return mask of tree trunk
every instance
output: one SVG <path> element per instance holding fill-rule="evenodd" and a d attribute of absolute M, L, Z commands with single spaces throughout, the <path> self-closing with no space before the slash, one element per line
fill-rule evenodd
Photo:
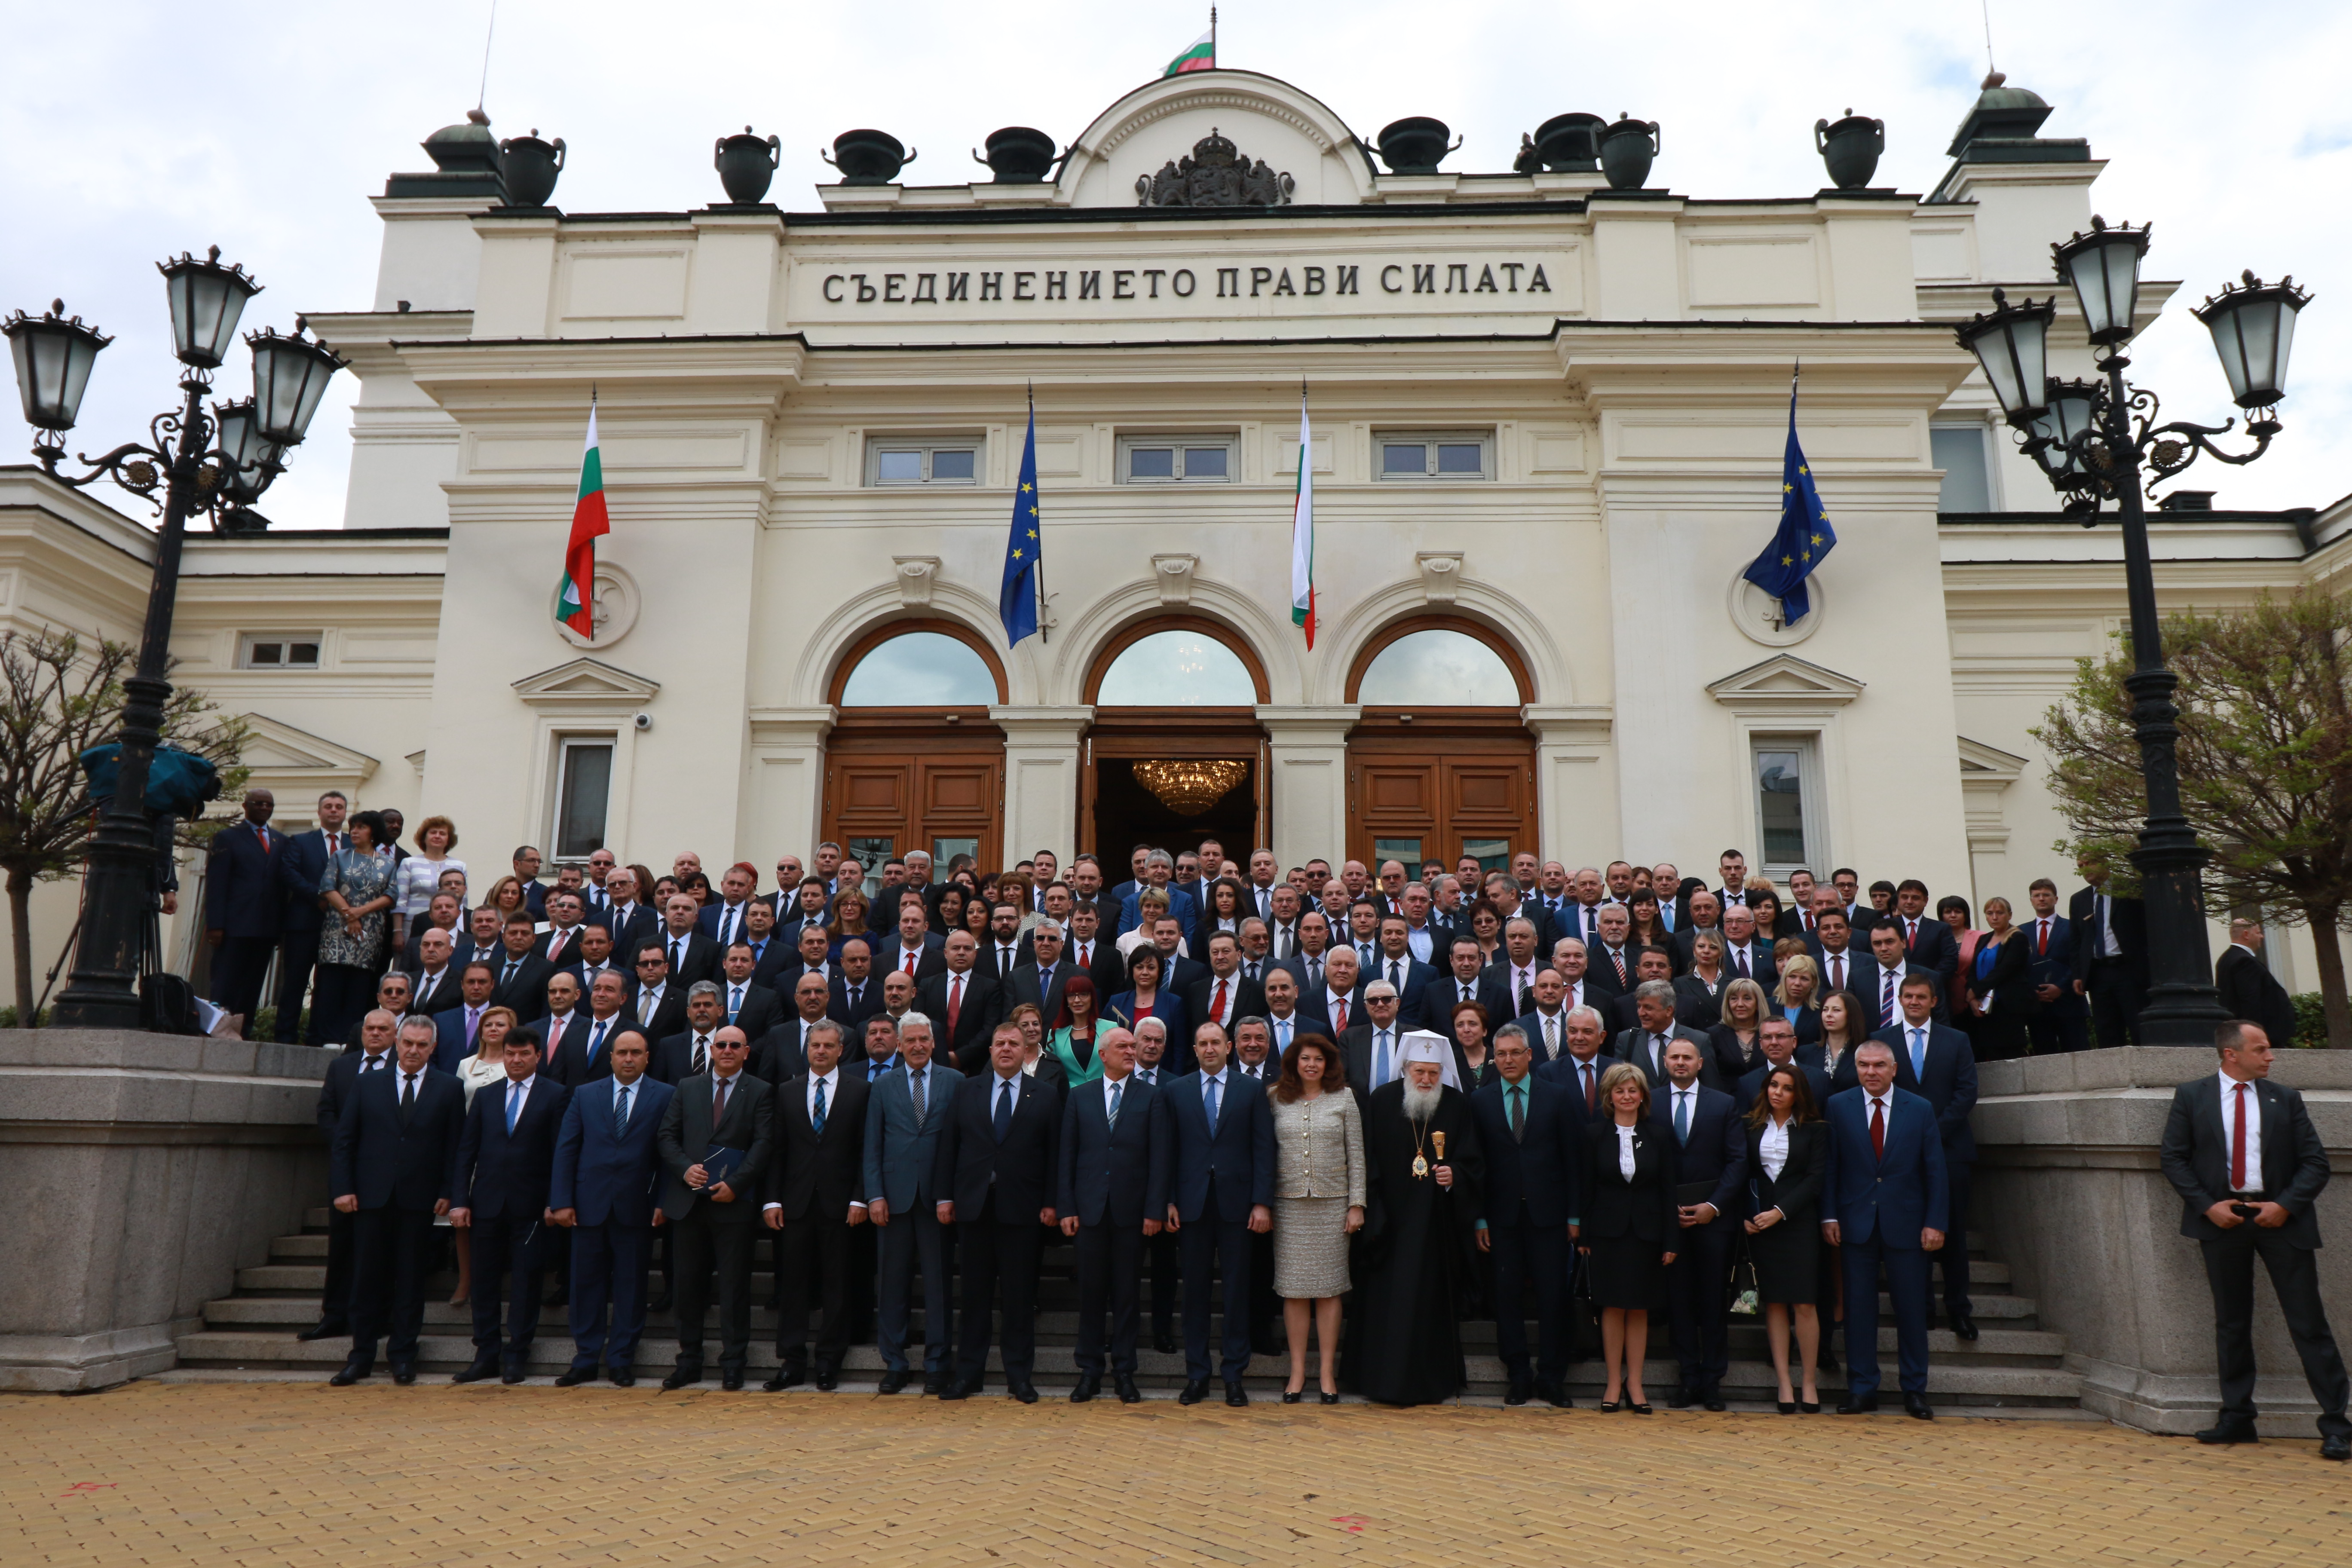
<path fill-rule="evenodd" d="M 2346 974 L 2339 936 L 2340 905 L 2333 903 L 2305 905 L 2315 948 L 2326 1026 L 2326 1044 L 2330 1048 L 2352 1049 L 2352 1000 L 2347 1000 Z"/>
<path fill-rule="evenodd" d="M 11 919 L 11 947 L 15 975 L 16 1005 L 19 1027 L 27 1028 L 34 1026 L 35 996 L 29 905 L 32 880 L 20 870 L 12 868 L 7 874 L 6 889 Z"/>

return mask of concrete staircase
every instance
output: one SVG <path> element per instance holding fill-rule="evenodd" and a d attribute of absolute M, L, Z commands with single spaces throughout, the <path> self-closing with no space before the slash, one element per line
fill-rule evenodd
<path fill-rule="evenodd" d="M 236 1295 L 207 1304 L 203 1327 L 178 1339 L 179 1367 L 165 1377 L 185 1381 L 245 1376 L 329 1376 L 345 1361 L 347 1341 L 299 1342 L 293 1335 L 318 1321 L 327 1246 L 325 1209 L 310 1210 L 304 1232 L 277 1238 L 267 1264 L 239 1270 Z M 1984 1257 L 1971 1233 L 1971 1279 L 1980 1339 L 1964 1343 L 1947 1328 L 1931 1331 L 1930 1398 L 1949 1413 L 2024 1417 L 2095 1419 L 2078 1407 L 2083 1380 L 2065 1367 L 2065 1336 L 2040 1327 L 2034 1300 L 2010 1293 L 2008 1266 Z M 1065 1393 L 1075 1382 L 1076 1294 L 1069 1247 L 1046 1248 L 1038 1326 L 1038 1383 L 1045 1394 Z M 472 1360 L 470 1309 L 446 1305 L 455 1281 L 445 1274 L 428 1289 L 419 1371 L 446 1374 Z M 1762 1321 L 1734 1315 L 1730 1333 L 1731 1367 L 1724 1389 L 1734 1407 L 1772 1409 L 1775 1384 Z M 1489 1321 L 1463 1324 L 1473 1401 L 1498 1402 L 1507 1384 Z M 755 1258 L 751 1374 L 754 1386 L 776 1366 L 766 1247 Z M 544 1311 L 530 1365 L 535 1377 L 551 1377 L 568 1367 L 572 1351 L 562 1308 Z M 653 1314 L 636 1362 L 642 1386 L 664 1374 L 675 1361 L 674 1318 L 667 1312 Z M 1148 1284 L 1139 1382 L 1148 1392 L 1171 1393 L 1183 1384 L 1183 1357 L 1150 1349 Z M 1657 1403 L 1678 1379 L 1662 1321 L 1654 1326 L 1645 1384 Z M 1597 1400 L 1601 1390 L 1597 1339 L 1588 1324 L 1586 1354 L 1570 1372 L 1570 1391 L 1581 1405 Z M 843 1387 L 871 1389 L 883 1370 L 879 1353 L 870 1343 L 852 1346 L 845 1363 Z M 1255 1357 L 1248 1386 L 1261 1394 L 1278 1390 L 1286 1373 L 1286 1358 Z M 1895 1331 L 1881 1324 L 1885 1389 L 1895 1387 Z M 1825 1405 L 1845 1385 L 1842 1371 L 1821 1374 Z M 715 1336 L 705 1343 L 711 1387 L 717 1380 Z M 991 1390 L 1002 1392 L 996 1360 L 991 1355 Z"/>

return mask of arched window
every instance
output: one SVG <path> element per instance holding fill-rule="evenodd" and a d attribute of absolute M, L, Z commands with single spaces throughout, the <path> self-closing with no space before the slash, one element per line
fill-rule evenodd
<path fill-rule="evenodd" d="M 1379 649 L 1361 674 L 1354 700 L 1365 705 L 1447 709 L 1465 707 L 1517 707 L 1523 700 L 1519 681 L 1501 654 L 1490 644 L 1460 630 L 1443 626 L 1408 631 Z"/>
<path fill-rule="evenodd" d="M 857 658 L 842 687 L 836 704 L 844 708 L 919 708 L 984 707 L 1000 701 L 999 681 L 989 662 L 973 647 L 956 637 L 940 631 L 910 630 L 877 642 Z"/>
<path fill-rule="evenodd" d="M 1103 673 L 1093 701 L 1100 707 L 1249 707 L 1261 700 L 1256 677 L 1234 648 L 1205 630 L 1186 626 L 1146 633 L 1118 651 Z"/>

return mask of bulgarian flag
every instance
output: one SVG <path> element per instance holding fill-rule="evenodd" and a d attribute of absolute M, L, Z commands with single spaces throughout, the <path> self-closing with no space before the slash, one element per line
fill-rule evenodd
<path fill-rule="evenodd" d="M 609 521 L 601 471 L 594 399 L 592 395 L 583 468 L 555 613 L 558 621 L 583 637 L 593 637 L 593 596 L 595 565 L 595 539 L 609 532 Z"/>
<path fill-rule="evenodd" d="M 1214 47 L 1214 26 L 1210 31 L 1202 35 L 1170 62 L 1163 73 L 1163 79 L 1191 72 L 1215 68 Z"/>
<path fill-rule="evenodd" d="M 1296 492 L 1291 565 L 1292 585 L 1292 620 L 1304 629 L 1307 648 L 1313 648 L 1317 621 L 1313 576 L 1314 555 L 1311 434 L 1305 393 L 1302 386 L 1298 473 Z"/>

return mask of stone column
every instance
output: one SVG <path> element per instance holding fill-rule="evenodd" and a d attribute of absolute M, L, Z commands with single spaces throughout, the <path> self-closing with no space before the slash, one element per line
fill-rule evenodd
<path fill-rule="evenodd" d="M 1528 705 L 1523 709 L 1523 720 L 1537 740 L 1536 787 L 1542 858 L 1559 860 L 1572 868 L 1585 864 L 1604 864 L 1620 855 L 1619 810 L 1614 770 L 1606 765 L 1612 731 L 1612 709 L 1599 705 Z"/>
<path fill-rule="evenodd" d="M 1288 867 L 1319 856 L 1339 862 L 1347 853 L 1348 789 L 1345 739 L 1362 711 L 1359 704 L 1320 706 L 1261 706 L 1255 710 L 1269 736 L 1274 850 L 1280 864 Z"/>
<path fill-rule="evenodd" d="M 304 1211 L 327 1201 L 326 1146 L 314 1120 L 320 1084 L 334 1053 L 306 1047 L 122 1031 L 0 1030 L 0 1188 L 18 1198 L 8 1226 L 10 1266 L 0 1269 L 0 1390 L 82 1393 L 173 1367 L 177 1334 L 199 1329 L 205 1302 L 232 1293 L 238 1268 L 266 1263 L 273 1238 L 300 1229 Z"/>
<path fill-rule="evenodd" d="M 749 712 L 749 771 L 736 839 L 755 860 L 786 852 L 806 856 L 821 836 L 825 739 L 835 719 L 835 709 L 825 707 L 753 709 Z"/>
<path fill-rule="evenodd" d="M 1003 866 L 1011 866 L 1040 848 L 1050 848 L 1066 867 L 1076 850 L 1082 731 L 1094 716 L 1091 707 L 999 707 L 989 709 L 990 717 L 1005 733 L 1005 780 Z"/>

